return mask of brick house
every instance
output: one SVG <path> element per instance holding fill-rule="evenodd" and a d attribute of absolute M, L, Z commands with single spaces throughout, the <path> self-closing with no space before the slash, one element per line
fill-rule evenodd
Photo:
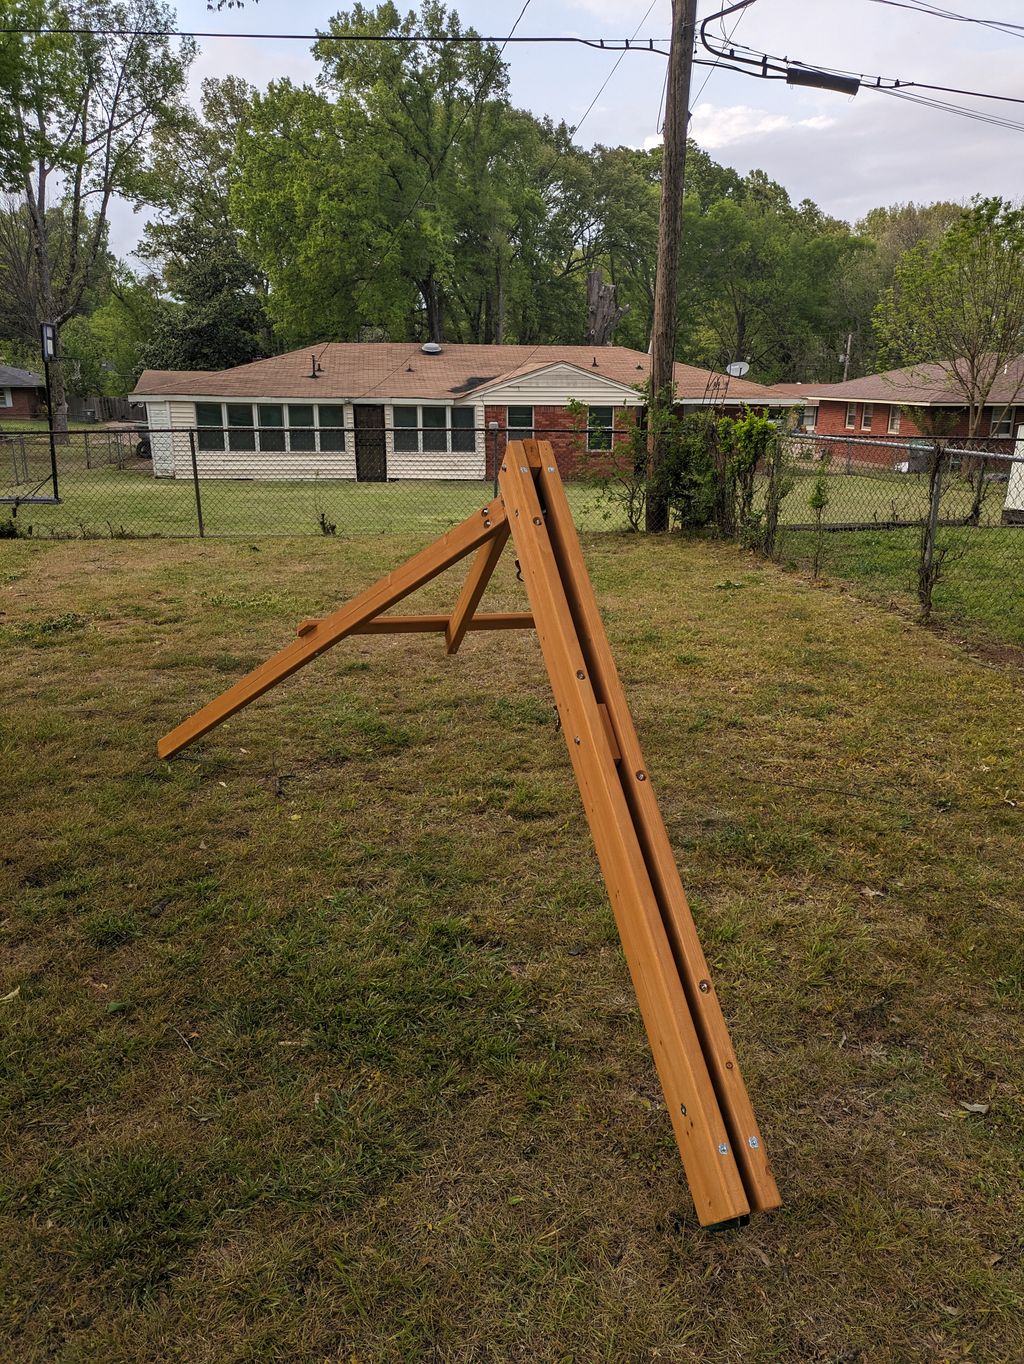
<path fill-rule="evenodd" d="M 331 343 L 313 350 L 303 349 L 222 371 L 144 371 L 131 397 L 146 404 L 155 476 L 191 477 L 190 431 L 194 429 L 200 473 L 212 478 L 343 478 L 378 481 L 407 478 L 478 479 L 490 477 L 509 437 L 551 439 L 562 473 L 570 477 L 595 463 L 623 433 L 625 412 L 640 412 L 644 401 L 637 388 L 649 375 L 650 356 L 625 347 L 378 343 Z M 759 384 L 676 363 L 677 405 L 732 408 L 769 405 L 770 391 Z M 586 408 L 581 430 L 575 430 L 570 401 Z"/>
<path fill-rule="evenodd" d="M 13 367 L 0 365 L 0 425 L 7 419 L 16 418 L 21 419 L 39 417 L 45 387 L 43 379 L 34 373 Z"/>
<path fill-rule="evenodd" d="M 779 397 L 798 394 L 803 410 L 802 428 L 819 436 L 851 437 L 868 443 L 855 446 L 854 462 L 891 466 L 907 459 L 905 449 L 893 449 L 934 433 L 967 439 L 969 415 L 948 362 L 934 362 L 876 374 L 832 385 L 778 385 L 771 392 Z M 1024 425 L 1024 355 L 1005 367 L 996 380 L 974 437 L 994 452 L 1011 454 L 1019 431 Z"/>

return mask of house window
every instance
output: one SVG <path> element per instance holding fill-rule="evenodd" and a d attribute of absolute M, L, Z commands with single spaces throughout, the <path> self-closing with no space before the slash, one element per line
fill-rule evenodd
<path fill-rule="evenodd" d="M 251 403 L 243 404 L 226 403 L 229 449 L 233 451 L 255 451 L 255 433 L 253 419 L 253 408 Z"/>
<path fill-rule="evenodd" d="M 196 402 L 195 409 L 198 432 L 197 447 L 200 451 L 258 451 L 265 453 L 337 452 L 345 449 L 344 405 L 337 405 Z"/>
<path fill-rule="evenodd" d="M 314 452 L 316 448 L 315 413 L 313 404 L 287 404 L 287 422 L 289 429 L 289 447 L 291 452 Z"/>
<path fill-rule="evenodd" d="M 283 452 L 287 448 L 284 428 L 284 409 L 282 404 L 258 404 L 257 409 L 259 449 L 263 452 Z"/>
<path fill-rule="evenodd" d="M 895 405 L 890 405 L 888 415 L 888 421 L 887 430 L 889 434 L 898 434 L 900 430 L 901 415 L 899 408 Z"/>
<path fill-rule="evenodd" d="M 394 447 L 396 453 L 436 453 L 472 451 L 475 447 L 474 408 L 451 408 L 432 406 L 397 406 L 393 407 Z"/>
<path fill-rule="evenodd" d="M 800 424 L 805 430 L 811 432 L 815 430 L 817 424 L 818 414 L 818 406 L 809 406 L 802 409 L 802 416 Z"/>
<path fill-rule="evenodd" d="M 1014 425 L 1012 408 L 1008 407 L 1002 408 L 993 408 L 990 420 L 990 436 L 996 438 L 1010 438 L 1013 434 Z"/>
<path fill-rule="evenodd" d="M 196 402 L 196 422 L 198 429 L 198 450 L 203 451 L 223 451 L 225 447 L 224 424 L 221 404 Z"/>
<path fill-rule="evenodd" d="M 13 406 L 13 400 L 11 388 L 2 388 L 0 391 L 0 407 L 8 408 Z"/>
<path fill-rule="evenodd" d="M 533 440 L 534 412 L 533 406 L 508 406 L 507 411 L 506 425 L 507 429 L 507 440 Z"/>
<path fill-rule="evenodd" d="M 861 430 L 871 431 L 873 415 L 873 404 L 865 402 L 862 406 L 861 425 Z"/>
<path fill-rule="evenodd" d="M 320 452 L 337 452 L 345 450 L 344 409 L 343 405 L 320 405 L 318 409 L 319 433 Z"/>
<path fill-rule="evenodd" d="M 855 429 L 856 425 L 856 403 L 847 403 L 845 417 L 845 429 Z"/>
<path fill-rule="evenodd" d="M 613 420 L 613 408 L 609 406 L 589 406 L 588 411 L 588 451 L 605 451 L 610 449 L 612 444 Z"/>
<path fill-rule="evenodd" d="M 475 448 L 475 413 L 473 408 L 451 408 L 451 447 L 453 452 L 472 452 Z"/>

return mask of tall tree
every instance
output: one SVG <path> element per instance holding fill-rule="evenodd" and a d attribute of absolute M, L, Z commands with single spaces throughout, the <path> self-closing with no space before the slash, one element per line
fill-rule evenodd
<path fill-rule="evenodd" d="M 935 243 L 922 241 L 897 263 L 893 285 L 884 291 L 874 315 L 881 348 L 890 365 L 911 365 L 924 361 L 944 361 L 948 366 L 951 389 L 963 402 L 968 414 L 968 436 L 974 436 L 998 375 L 1024 348 L 1024 208 L 1001 198 L 976 198 Z"/>
<path fill-rule="evenodd" d="M 80 312 L 98 271 L 105 268 L 108 213 L 114 195 L 139 203 L 152 130 L 159 121 L 176 117 L 193 46 L 186 40 L 177 45 L 155 34 L 175 28 L 175 13 L 160 0 L 70 0 L 61 9 L 48 11 L 48 24 L 69 31 L 26 38 L 10 99 L 14 117 L 14 138 L 6 166 L 6 186 L 24 204 L 31 246 L 31 271 L 28 290 L 34 308 L 33 326 L 46 319 L 61 327 Z M 65 430 L 67 411 L 64 377 L 58 364 L 53 375 L 54 425 Z M 53 234 L 53 207 L 60 207 L 67 249 L 61 249 Z M 18 263 L 6 261 L 3 268 L 18 268 Z"/>

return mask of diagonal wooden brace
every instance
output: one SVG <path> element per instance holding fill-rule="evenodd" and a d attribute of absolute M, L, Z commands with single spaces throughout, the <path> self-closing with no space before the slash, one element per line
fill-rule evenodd
<path fill-rule="evenodd" d="M 349 635 L 363 623 L 379 615 L 455 563 L 501 534 L 507 535 L 505 511 L 498 498 L 339 609 L 317 621 L 313 627 L 158 741 L 157 753 L 167 759 Z"/>

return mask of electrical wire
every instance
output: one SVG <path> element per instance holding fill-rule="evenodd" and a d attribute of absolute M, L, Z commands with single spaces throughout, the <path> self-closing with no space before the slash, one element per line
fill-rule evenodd
<path fill-rule="evenodd" d="M 656 44 L 667 44 L 670 38 L 648 38 L 637 44 L 635 34 L 630 38 L 604 38 L 563 35 L 482 36 L 471 33 L 451 35 L 434 35 L 427 33 L 401 34 L 363 34 L 300 33 L 101 28 L 73 27 L 32 27 L 2 26 L 0 35 L 41 36 L 75 36 L 141 38 L 237 39 L 271 41 L 300 41 L 334 43 L 368 43 L 381 42 L 407 44 L 424 43 L 438 45 L 484 43 L 508 45 L 557 44 L 580 45 L 607 51 L 658 51 Z"/>
<path fill-rule="evenodd" d="M 629 48 L 628 43 L 634 41 L 651 13 L 657 0 L 651 0 L 651 3 L 630 39 L 611 69 L 579 121 L 572 129 L 572 137 L 576 135 L 614 75 Z"/>
<path fill-rule="evenodd" d="M 1024 25 L 1002 20 L 985 19 L 949 10 L 927 3 L 923 0 L 919 3 L 914 0 L 869 0 L 871 2 L 947 20 L 972 24 L 990 29 L 1013 37 L 1024 37 Z"/>
<path fill-rule="evenodd" d="M 731 43 L 734 36 L 740 24 L 748 11 L 749 6 L 745 6 L 738 15 L 732 29 L 727 36 L 725 32 L 724 14 L 721 25 L 723 43 Z M 704 79 L 697 93 L 690 102 L 690 112 L 694 109 L 718 65 L 720 59 L 716 59 Z M 667 87 L 667 70 L 666 72 L 666 89 Z"/>

